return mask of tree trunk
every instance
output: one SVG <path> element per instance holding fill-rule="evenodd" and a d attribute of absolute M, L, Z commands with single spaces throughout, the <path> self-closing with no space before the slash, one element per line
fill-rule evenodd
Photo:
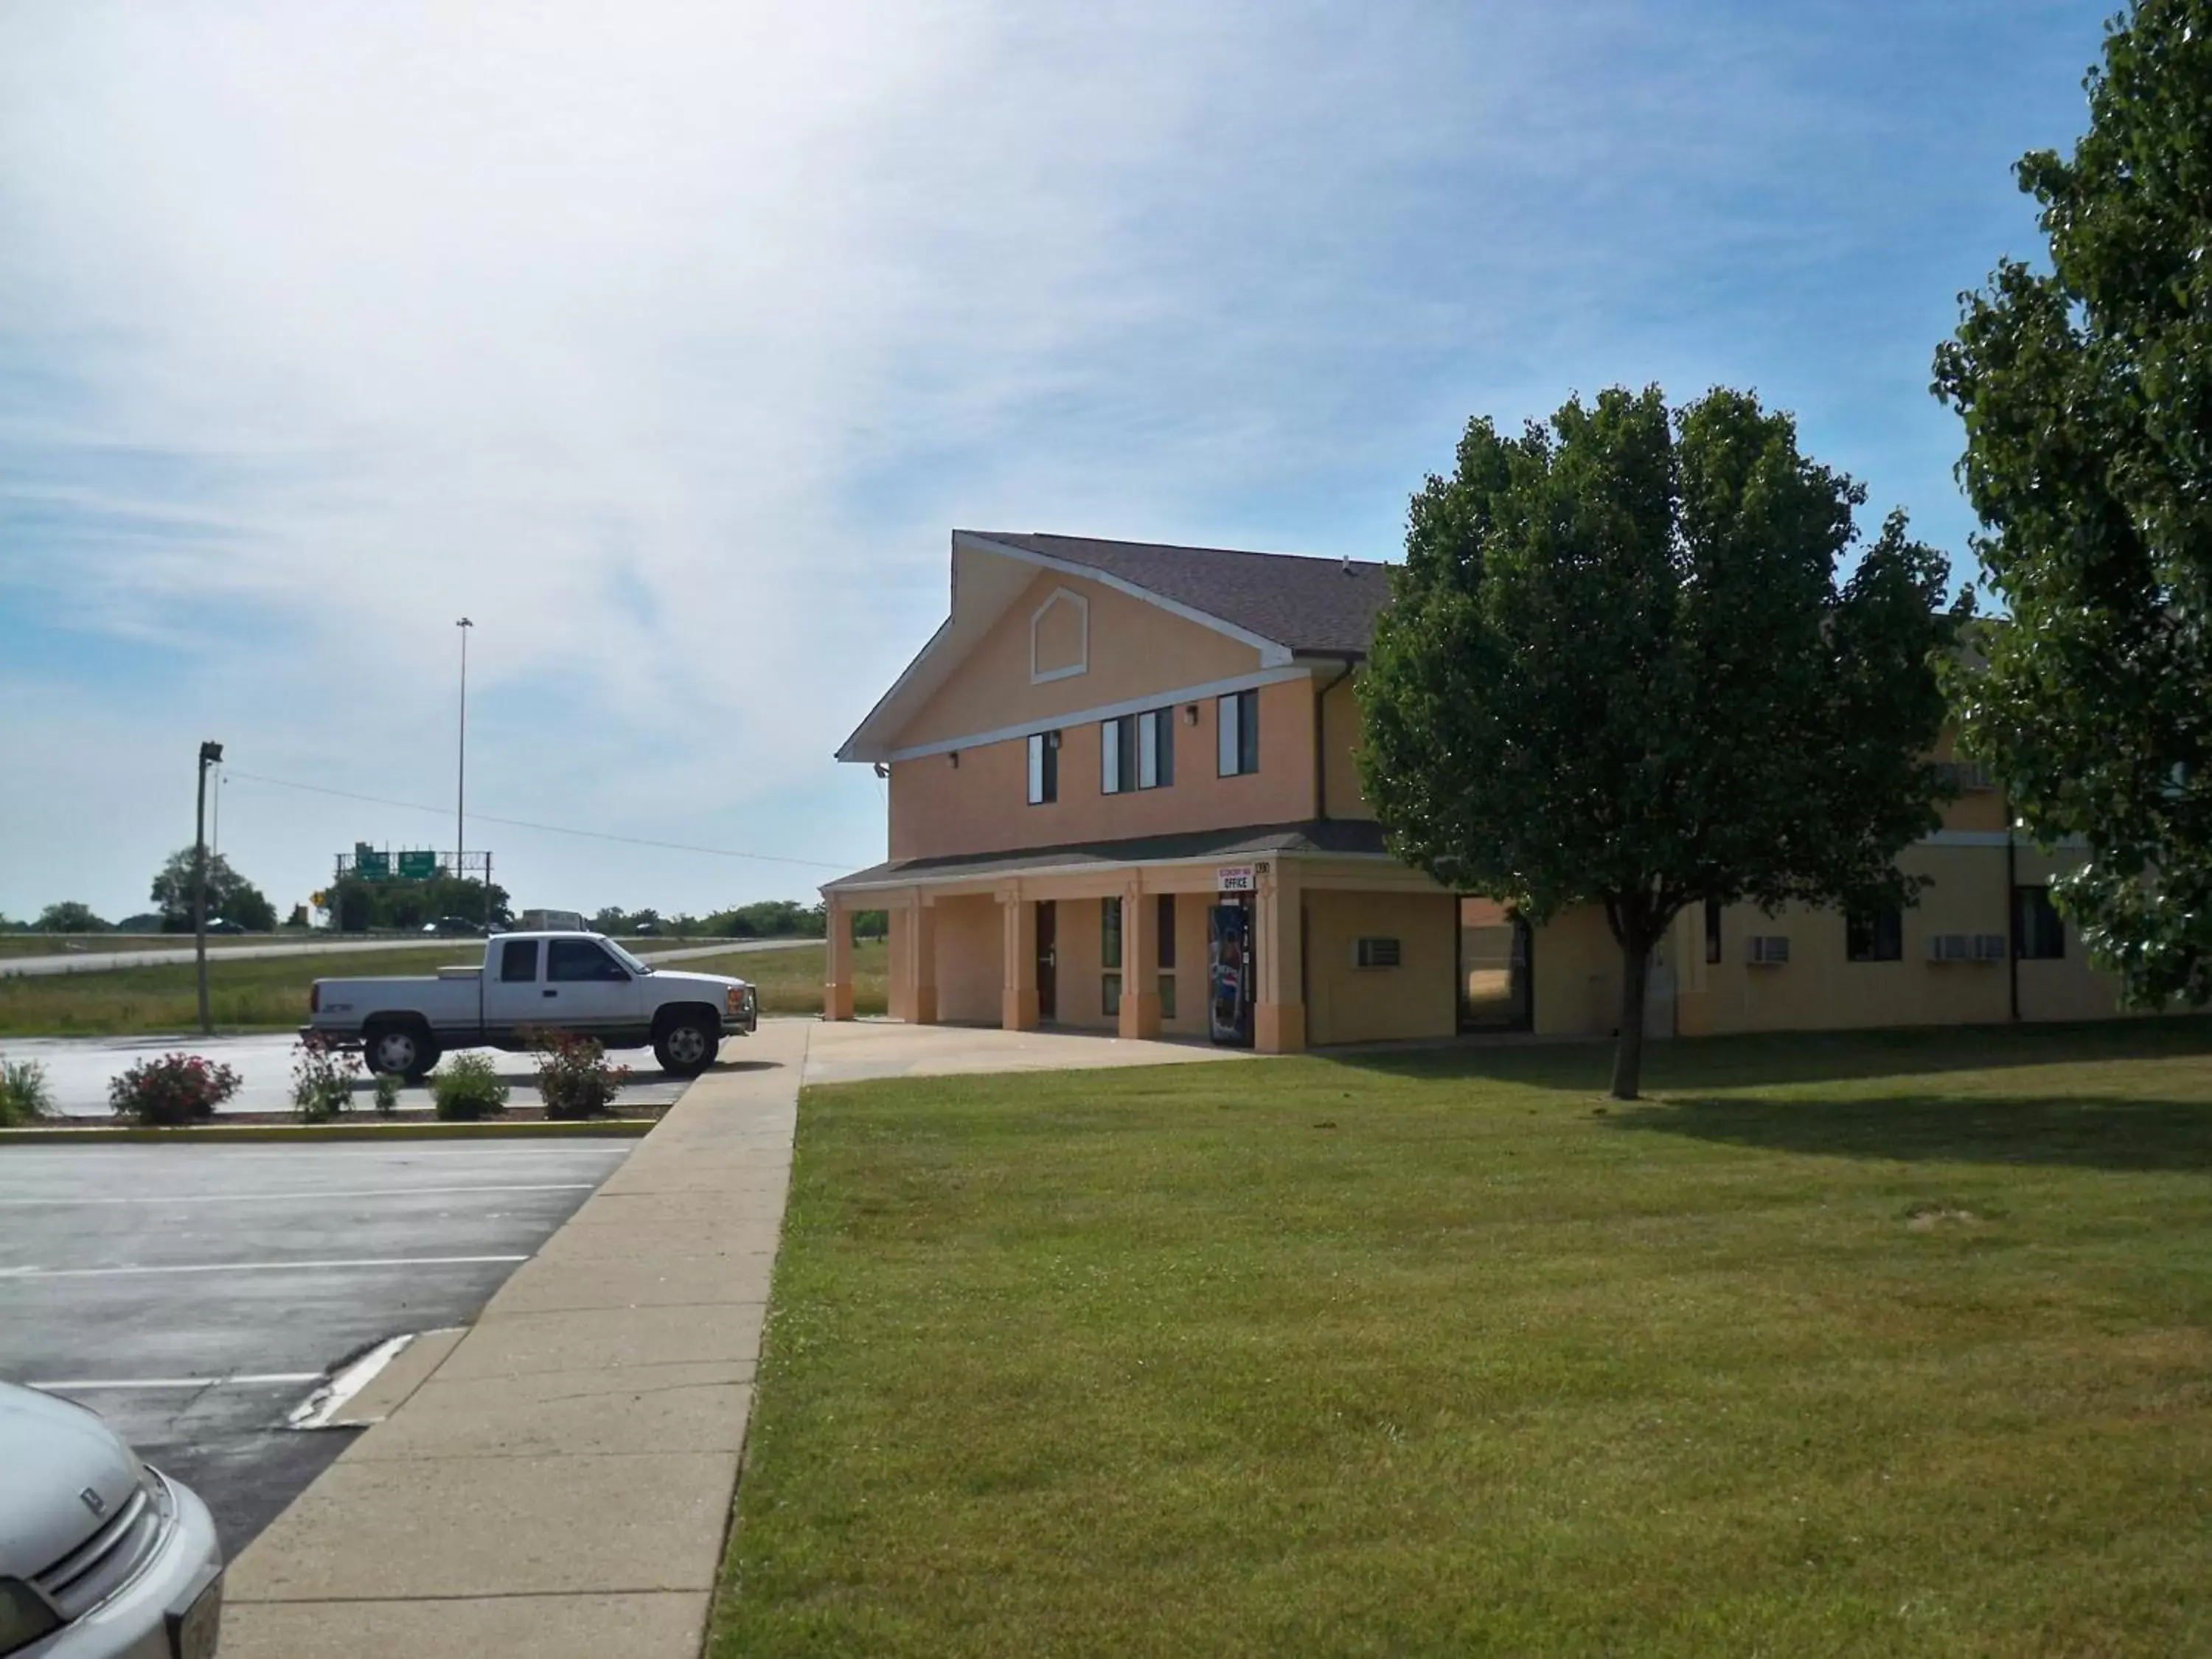
<path fill-rule="evenodd" d="M 1610 1094 L 1615 1100 L 1638 1099 L 1644 1041 L 1644 1007 L 1650 945 L 1632 937 L 1621 942 L 1622 978 L 1622 1005 Z"/>

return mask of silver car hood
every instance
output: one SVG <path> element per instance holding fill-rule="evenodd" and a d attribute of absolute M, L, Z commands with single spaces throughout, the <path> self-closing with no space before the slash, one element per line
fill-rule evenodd
<path fill-rule="evenodd" d="M 0 1468 L 7 1472 L 0 1485 L 0 1577 L 27 1578 L 50 1567 L 85 1542 L 106 1521 L 119 1513 L 140 1482 L 142 1466 L 137 1457 L 96 1413 L 67 1401 L 0 1381 Z M 88 1491 L 99 1499 L 98 1509 L 82 1495 Z"/>

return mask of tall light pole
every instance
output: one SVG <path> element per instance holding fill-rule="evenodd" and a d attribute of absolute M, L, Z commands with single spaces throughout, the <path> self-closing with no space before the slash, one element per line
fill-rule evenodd
<path fill-rule="evenodd" d="M 222 761 L 222 744 L 214 741 L 203 741 L 198 754 L 194 872 L 194 900 L 198 1007 L 200 1030 L 204 1036 L 212 1035 L 207 970 L 206 944 L 208 855 L 206 836 L 206 814 L 209 769 Z"/>
<path fill-rule="evenodd" d="M 473 626 L 472 621 L 464 615 L 455 624 L 460 631 L 461 647 L 459 694 L 459 713 L 454 878 L 457 882 L 465 879 L 465 846 L 466 651 L 468 632 Z"/>

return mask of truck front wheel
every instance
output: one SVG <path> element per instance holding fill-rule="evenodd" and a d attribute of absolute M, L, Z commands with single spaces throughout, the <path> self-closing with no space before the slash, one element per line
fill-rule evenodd
<path fill-rule="evenodd" d="M 720 1020 L 705 1012 L 684 1012 L 671 1018 L 656 1033 L 653 1049 L 662 1070 L 672 1076 L 695 1078 L 711 1066 L 718 1054 L 720 1040 Z"/>
<path fill-rule="evenodd" d="M 370 1073 L 399 1076 L 410 1084 L 419 1084 L 429 1074 L 441 1056 L 435 1040 L 421 1026 L 408 1024 L 376 1027 L 368 1030 L 364 1041 L 364 1060 Z"/>

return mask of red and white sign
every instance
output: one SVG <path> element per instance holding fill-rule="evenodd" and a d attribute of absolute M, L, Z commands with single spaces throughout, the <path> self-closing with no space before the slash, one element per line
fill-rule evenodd
<path fill-rule="evenodd" d="M 1217 867 L 1217 890 L 1222 892 L 1249 893 L 1255 890 L 1254 866 L 1249 865 L 1220 866 Z"/>

